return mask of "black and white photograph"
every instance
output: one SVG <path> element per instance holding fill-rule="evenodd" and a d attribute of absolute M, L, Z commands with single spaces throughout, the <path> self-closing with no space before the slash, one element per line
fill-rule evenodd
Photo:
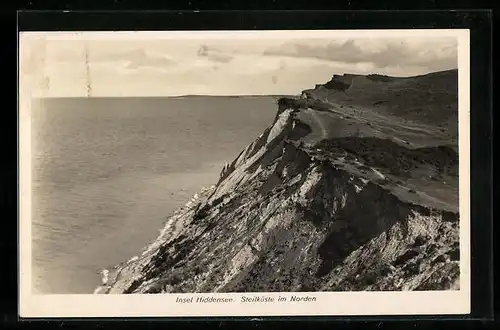
<path fill-rule="evenodd" d="M 21 294 L 26 313 L 36 315 L 109 316 L 123 309 L 128 316 L 191 315 L 302 315 L 358 313 L 408 313 L 413 302 L 415 313 L 452 313 L 469 311 L 468 83 L 468 33 L 462 30 L 330 31 L 66 32 L 22 33 L 20 37 L 20 110 L 21 216 L 20 220 Z"/>

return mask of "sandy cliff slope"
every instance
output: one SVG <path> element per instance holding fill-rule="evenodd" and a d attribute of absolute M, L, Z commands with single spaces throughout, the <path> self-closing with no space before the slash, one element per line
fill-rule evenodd
<path fill-rule="evenodd" d="M 437 290 L 458 289 L 460 252 L 459 245 L 458 180 L 456 81 L 458 73 L 454 70 L 419 77 L 397 78 L 378 76 L 338 76 L 355 81 L 346 94 L 327 87 L 328 83 L 307 91 L 307 99 L 281 98 L 276 117 L 263 134 L 245 148 L 232 163 L 225 166 L 216 185 L 204 190 L 168 219 L 160 237 L 137 256 L 111 270 L 104 284 L 95 292 L 106 293 L 329 291 L 375 290 Z"/>

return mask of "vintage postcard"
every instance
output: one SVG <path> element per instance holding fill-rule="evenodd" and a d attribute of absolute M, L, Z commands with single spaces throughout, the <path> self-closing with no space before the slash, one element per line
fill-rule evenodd
<path fill-rule="evenodd" d="M 469 314 L 470 308 L 469 125 L 469 31 L 457 30 L 383 30 L 136 32 L 32 32 L 19 35 L 19 87 L 20 217 L 19 221 L 20 317 L 98 317 L 386 315 Z"/>

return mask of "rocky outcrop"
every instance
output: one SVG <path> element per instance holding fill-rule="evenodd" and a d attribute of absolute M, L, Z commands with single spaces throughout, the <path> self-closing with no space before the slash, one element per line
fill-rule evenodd
<path fill-rule="evenodd" d="M 304 100 L 282 99 L 274 122 L 229 164 L 225 165 L 216 185 L 203 191 L 185 207 L 169 218 L 160 237 L 136 257 L 110 270 L 107 281 L 98 291 L 104 293 L 250 292 L 388 290 L 446 290 L 459 288 L 459 216 L 456 212 L 402 198 L 387 186 L 388 179 L 376 163 L 384 161 L 379 157 L 371 156 L 352 140 L 304 141 L 313 129 L 299 118 L 304 109 Z M 449 151 L 441 162 L 428 150 L 405 151 L 403 147 L 393 146 L 384 150 L 409 163 L 415 154 L 422 158 L 429 157 L 447 169 L 455 164 L 455 154 Z M 373 180 L 350 166 L 338 166 L 339 159 L 350 159 L 361 167 L 372 167 L 381 180 Z M 380 144 L 387 143 L 376 139 L 367 141 L 373 152 L 381 152 Z M 320 154 L 326 157 L 318 157 L 317 146 L 322 146 Z"/>

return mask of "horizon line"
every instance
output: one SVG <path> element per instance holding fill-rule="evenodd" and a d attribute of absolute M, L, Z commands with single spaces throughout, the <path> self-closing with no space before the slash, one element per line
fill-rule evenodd
<path fill-rule="evenodd" d="M 87 95 L 71 96 L 33 96 L 34 99 L 69 99 L 84 98 L 89 99 L 118 98 L 168 98 L 175 99 L 191 97 L 226 97 L 230 98 L 249 97 L 279 97 L 300 96 L 303 92 L 315 89 L 315 86 L 310 88 L 307 88 L 295 94 L 234 94 L 230 95 L 226 94 L 193 94 L 171 95 L 141 95 L 119 96 L 115 95 L 105 96 L 91 96 Z M 356 74 L 345 72 L 341 74 L 333 74 L 332 76 L 338 75 L 341 76 L 364 76 L 377 75 L 397 79 L 407 79 L 423 77 L 429 75 L 446 72 L 457 71 L 457 75 L 460 68 L 456 68 L 434 71 L 422 74 L 407 76 L 394 76 L 377 73 Z"/>
<path fill-rule="evenodd" d="M 84 95 L 80 96 L 44 96 L 34 97 L 34 99 L 92 99 L 115 98 L 169 98 L 173 99 L 176 98 L 199 97 L 223 97 L 232 98 L 255 97 L 279 97 L 296 96 L 300 96 L 300 92 L 296 94 L 243 94 L 239 95 L 213 94 L 190 94 L 170 96 L 168 95 L 152 95 L 150 96 L 146 95 L 142 96 L 138 95 L 124 96 L 118 96 L 114 95 L 108 96 L 88 96 Z"/>

